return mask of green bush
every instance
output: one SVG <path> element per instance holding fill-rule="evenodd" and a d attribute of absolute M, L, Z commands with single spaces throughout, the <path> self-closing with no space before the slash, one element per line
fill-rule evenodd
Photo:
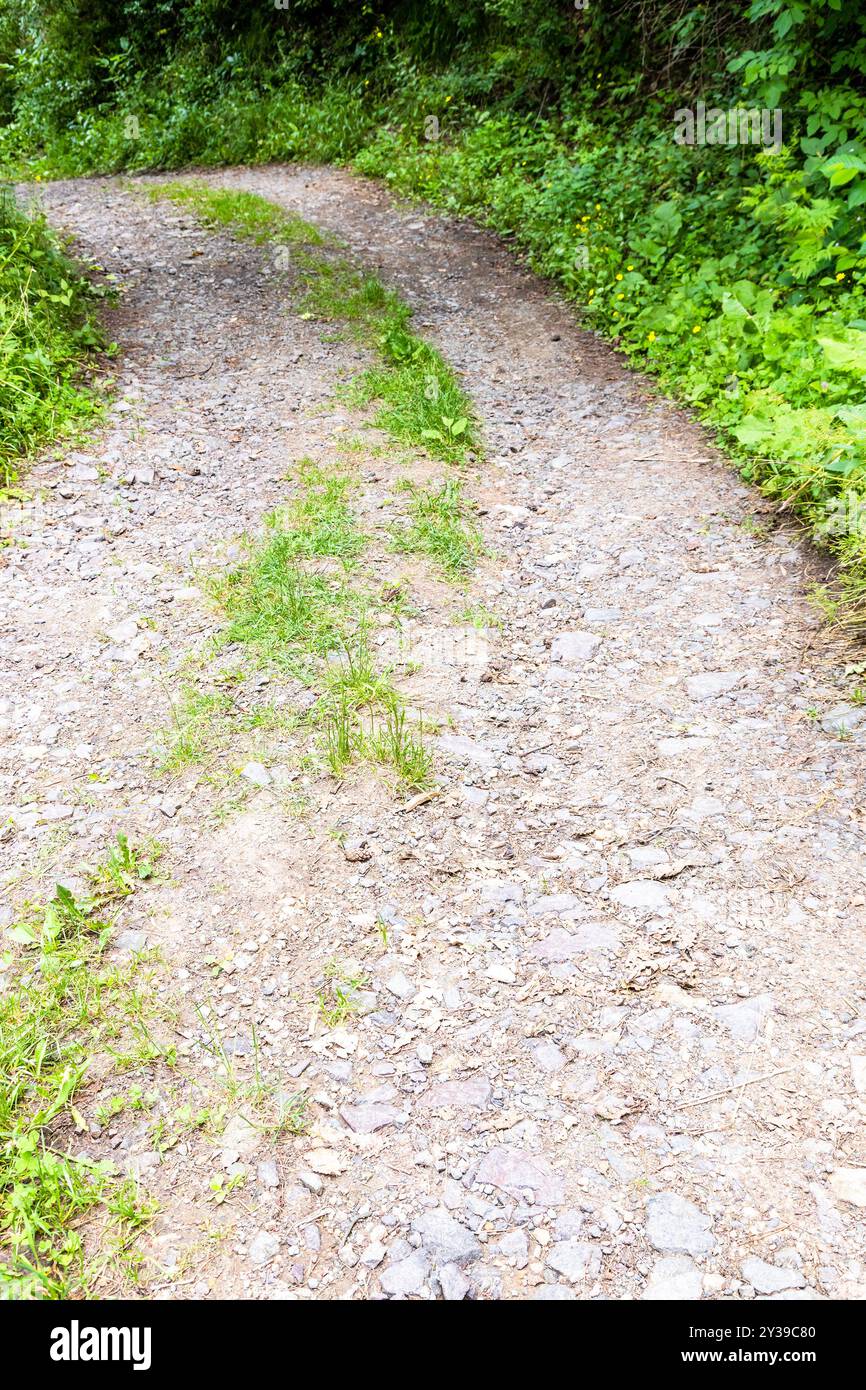
<path fill-rule="evenodd" d="M 81 382 L 81 368 L 88 352 L 100 344 L 100 332 L 93 313 L 97 293 L 66 256 L 41 214 L 20 211 L 8 190 L 0 191 L 0 486 L 8 486 L 16 476 L 17 460 L 51 438 L 80 426 L 98 411 L 97 397 Z"/>

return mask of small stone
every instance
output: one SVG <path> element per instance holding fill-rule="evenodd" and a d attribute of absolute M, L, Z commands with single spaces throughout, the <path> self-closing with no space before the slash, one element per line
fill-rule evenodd
<path fill-rule="evenodd" d="M 703 1280 L 701 1272 L 688 1255 L 675 1255 L 661 1258 L 654 1265 L 647 1285 L 641 1296 L 645 1301 L 696 1300 L 701 1297 Z"/>
<path fill-rule="evenodd" d="M 650 1198 L 647 1204 L 647 1232 L 649 1240 L 658 1250 L 695 1255 L 710 1253 L 715 1247 L 716 1242 L 710 1231 L 711 1218 L 700 1211 L 694 1203 L 673 1192 L 664 1192 Z"/>
<path fill-rule="evenodd" d="M 546 1258 L 547 1266 L 573 1282 L 596 1278 L 601 1268 L 601 1254 L 598 1248 L 590 1242 L 573 1239 L 555 1243 L 550 1249 Z"/>
<path fill-rule="evenodd" d="M 397 972 L 386 983 L 386 987 L 391 994 L 405 1002 L 410 1002 L 418 991 L 414 985 L 403 972 Z"/>
<path fill-rule="evenodd" d="M 562 1070 L 566 1065 L 567 1060 L 564 1054 L 554 1043 L 543 1042 L 534 1046 L 532 1050 L 536 1064 L 544 1071 L 550 1073 L 555 1073 Z"/>
<path fill-rule="evenodd" d="M 138 635 L 138 621 L 134 618 L 129 618 L 107 629 L 106 633 L 110 640 L 118 646 L 122 647 L 131 642 Z"/>
<path fill-rule="evenodd" d="M 861 725 L 866 719 L 866 706 L 856 706 L 840 705 L 833 708 L 821 721 L 821 727 L 824 732 L 832 734 L 851 733 Z"/>
<path fill-rule="evenodd" d="M 142 951 L 146 944 L 146 935 L 144 931 L 129 929 L 118 934 L 114 944 L 116 950 L 134 953 Z"/>
<path fill-rule="evenodd" d="M 264 765 L 258 762 L 250 762 L 241 769 L 240 775 L 253 784 L 260 787 L 266 787 L 273 781 L 270 773 Z"/>
<path fill-rule="evenodd" d="M 378 1267 L 387 1254 L 386 1246 L 377 1241 L 370 1243 L 360 1256 L 360 1263 L 370 1269 Z"/>
<path fill-rule="evenodd" d="M 834 1171 L 830 1177 L 829 1184 L 832 1193 L 838 1199 L 859 1207 L 866 1207 L 866 1168 L 841 1168 Z"/>
<path fill-rule="evenodd" d="M 266 1160 L 258 1164 L 257 1169 L 257 1177 L 260 1184 L 264 1187 L 269 1189 L 273 1189 L 279 1187 L 279 1176 L 276 1163 L 272 1160 Z"/>
<path fill-rule="evenodd" d="M 601 643 L 601 638 L 593 633 L 577 631 L 562 632 L 554 639 L 551 649 L 552 660 L 570 666 L 580 666 L 591 658 Z"/>
<path fill-rule="evenodd" d="M 560 928 L 556 928 L 530 948 L 530 955 L 547 962 L 559 963 L 568 961 L 580 951 L 575 935 Z"/>
<path fill-rule="evenodd" d="M 328 1176 L 337 1176 L 346 1171 L 347 1165 L 335 1152 L 322 1148 L 312 1150 L 306 1154 L 304 1160 L 307 1166 L 313 1173 Z"/>
<path fill-rule="evenodd" d="M 421 1293 L 429 1273 L 429 1263 L 425 1255 L 419 1251 L 415 1251 L 407 1257 L 388 1266 L 383 1272 L 380 1278 L 380 1286 L 384 1292 L 393 1296 L 404 1296 Z"/>
<path fill-rule="evenodd" d="M 667 905 L 670 893 L 659 883 L 654 880 L 634 880 L 616 885 L 611 891 L 611 897 L 623 906 L 654 911 Z"/>
<path fill-rule="evenodd" d="M 354 838 L 343 841 L 342 846 L 344 856 L 348 862 L 368 862 L 372 856 L 372 852 L 366 840 Z"/>
<path fill-rule="evenodd" d="M 476 1181 L 482 1185 L 487 1184 L 508 1192 L 512 1197 L 521 1198 L 526 1190 L 530 1190 L 539 1204 L 546 1206 L 556 1206 L 563 1201 L 563 1181 L 554 1171 L 547 1160 L 519 1149 L 499 1145 L 483 1157 L 478 1167 Z"/>
<path fill-rule="evenodd" d="M 574 912 L 580 905 L 580 901 L 575 895 L 566 893 L 544 895 L 531 904 L 530 911 L 531 915 L 535 916 L 570 913 Z"/>
<path fill-rule="evenodd" d="M 418 1217 L 411 1228 L 421 1239 L 424 1246 L 436 1264 L 464 1264 L 478 1257 L 480 1253 L 480 1246 L 470 1231 L 462 1225 L 443 1207 Z"/>
<path fill-rule="evenodd" d="M 524 896 L 524 888 L 521 883 L 495 880 L 489 880 L 482 883 L 481 894 L 481 901 L 484 906 L 509 903 L 521 903 Z"/>
<path fill-rule="evenodd" d="M 797 1289 L 805 1287 L 806 1281 L 803 1275 L 795 1269 L 777 1267 L 756 1257 L 750 1257 L 742 1262 L 741 1271 L 743 1279 L 753 1286 L 758 1293 L 767 1294 L 774 1294 L 787 1289 Z"/>
<path fill-rule="evenodd" d="M 230 1155 L 235 1156 L 229 1161 L 235 1161 L 236 1157 L 246 1158 L 258 1147 L 261 1141 L 261 1131 L 255 1126 L 242 1114 L 237 1114 L 228 1121 L 222 1136 L 222 1145 L 224 1160 Z"/>
<path fill-rule="evenodd" d="M 686 691 L 690 699 L 700 701 L 717 698 L 733 689 L 743 678 L 743 672 L 706 672 L 686 679 Z"/>
<path fill-rule="evenodd" d="M 484 1078 L 479 1077 L 461 1081 L 441 1082 L 433 1085 L 419 1097 L 418 1106 L 423 1109 L 485 1109 L 489 1103 L 491 1092 L 490 1083 Z"/>
<path fill-rule="evenodd" d="M 577 1295 L 574 1290 L 565 1285 L 554 1283 L 542 1285 L 532 1296 L 533 1301 L 577 1301 Z"/>
<path fill-rule="evenodd" d="M 361 1134 L 369 1134 L 392 1125 L 405 1123 L 406 1118 L 403 1112 L 391 1105 L 373 1102 L 367 1102 L 354 1105 L 348 1105 L 341 1108 L 339 1114 L 353 1132 Z"/>
<path fill-rule="evenodd" d="M 446 1301 L 459 1301 L 464 1299 L 470 1290 L 470 1282 L 458 1265 L 451 1263 L 442 1266 L 438 1271 L 438 1277 L 443 1297 Z"/>
<path fill-rule="evenodd" d="M 740 1041 L 750 1044 L 757 1037 L 759 1030 L 772 1008 L 772 995 L 764 994 L 743 1000 L 741 1003 L 719 1006 L 713 1009 L 714 1017 Z"/>
<path fill-rule="evenodd" d="M 442 751 L 453 756 L 482 766 L 494 763 L 497 757 L 492 751 L 464 736 L 453 734 L 442 734 L 435 740 Z"/>
<path fill-rule="evenodd" d="M 514 1259 L 517 1269 L 524 1269 L 528 1262 L 529 1244 L 526 1232 L 522 1230 L 518 1230 L 509 1233 L 501 1238 L 496 1245 L 498 1252 L 509 1259 Z"/>
<path fill-rule="evenodd" d="M 265 1231 L 259 1231 L 253 1239 L 249 1248 L 249 1259 L 254 1266 L 261 1266 L 267 1263 L 277 1255 L 279 1250 L 279 1239 L 275 1234 Z"/>

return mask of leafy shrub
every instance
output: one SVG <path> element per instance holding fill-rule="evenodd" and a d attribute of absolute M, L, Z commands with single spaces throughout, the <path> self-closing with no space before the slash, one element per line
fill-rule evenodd
<path fill-rule="evenodd" d="M 14 480 L 17 459 L 58 434 L 82 424 L 99 410 L 96 397 L 80 383 L 80 370 L 86 354 L 101 343 L 99 328 L 94 318 L 95 290 L 65 255 L 41 214 L 21 212 L 7 191 L 0 195 L 0 487 Z"/>

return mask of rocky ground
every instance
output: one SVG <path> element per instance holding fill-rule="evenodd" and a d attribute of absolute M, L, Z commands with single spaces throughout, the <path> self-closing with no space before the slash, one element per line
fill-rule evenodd
<path fill-rule="evenodd" d="M 209 174 L 211 182 L 252 189 L 340 236 L 414 307 L 415 325 L 459 371 L 483 421 L 487 457 L 468 473 L 489 550 L 467 594 L 499 619 L 480 631 L 453 623 L 467 600 L 417 559 L 375 551 L 380 579 L 411 585 L 419 668 L 401 686 L 436 721 L 438 796 L 415 806 L 369 770 L 338 782 L 303 760 L 299 732 L 247 731 L 202 765 L 159 776 L 153 750 L 189 661 L 221 624 L 203 581 L 287 493 L 286 468 L 305 454 L 327 465 L 360 420 L 333 392 L 364 354 L 293 312 L 268 252 L 199 230 L 192 218 L 114 179 L 55 183 L 41 191 L 49 216 L 127 287 L 109 329 L 123 347 L 110 423 L 88 446 L 32 468 L 34 500 L 4 516 L 13 543 L 0 552 L 0 848 L 9 922 L 22 896 L 71 877 L 118 831 L 163 842 L 168 875 L 126 909 L 117 948 L 161 947 L 181 1066 L 148 1110 L 96 1123 L 97 1089 L 83 1096 L 93 1156 L 114 1155 L 161 1204 L 141 1243 L 140 1292 L 154 1297 L 543 1299 L 858 1298 L 866 1295 L 866 995 L 861 958 L 866 908 L 863 831 L 865 706 L 850 702 L 849 655 L 829 648 L 804 595 L 814 560 L 790 532 L 757 528 L 748 518 L 760 505 L 681 414 L 660 402 L 487 233 L 393 203 L 381 189 L 332 170 L 273 168 Z M 253 1059 L 278 1086 L 307 1100 L 305 1133 L 273 1137 L 231 1091 L 212 1125 L 163 1146 L 153 1136 L 184 1098 L 218 1085 L 228 1057 L 248 1069 Z M 375 529 L 401 463 L 370 445 L 355 456 L 362 520 Z M 328 1029 L 315 1000 L 333 973 L 358 984 L 350 1013 Z M 208 1053 L 196 1005 L 210 1009 L 224 1055 Z M 292 686 L 263 671 L 252 683 L 289 702 Z"/>

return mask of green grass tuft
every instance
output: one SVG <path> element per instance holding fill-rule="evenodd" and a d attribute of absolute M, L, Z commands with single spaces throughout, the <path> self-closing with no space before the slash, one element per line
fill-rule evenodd
<path fill-rule="evenodd" d="M 401 483 L 400 490 L 408 493 L 410 500 L 409 512 L 410 526 L 395 526 L 392 530 L 392 546 L 397 552 L 423 554 L 435 560 L 450 579 L 463 579 L 473 570 L 484 549 L 480 531 L 470 517 L 470 506 L 464 498 L 459 482 L 449 478 L 437 489 L 424 489 L 408 481 Z"/>
<path fill-rule="evenodd" d="M 43 908 L 31 907 L 1 938 L 7 986 L 0 994 L 0 1297 L 70 1297 L 87 1293 L 89 1281 L 81 1223 L 97 1208 L 108 1209 L 123 1187 L 112 1164 L 74 1155 L 83 1146 L 75 1131 L 87 1128 L 76 1107 L 76 1098 L 86 1083 L 91 1056 L 100 1049 L 117 1053 L 117 1044 L 128 1036 L 139 1048 L 143 1035 L 150 1039 L 149 1060 L 168 1059 L 168 1052 L 154 1043 L 145 1023 L 140 961 L 117 967 L 104 958 L 112 933 L 111 903 L 149 875 L 156 849 L 139 853 L 120 835 L 101 866 L 93 872 L 94 896 L 80 901 L 63 885 Z M 133 1213 L 127 1202 L 115 1207 L 121 1219 Z"/>
<path fill-rule="evenodd" d="M 213 188 L 203 183 L 183 181 L 171 181 L 147 185 L 148 196 L 153 200 L 168 200 L 179 206 L 188 208 L 205 226 L 214 229 L 226 229 L 234 235 L 261 245 L 274 242 L 294 246 L 324 245 L 326 239 L 318 229 L 297 215 L 251 192 Z"/>

